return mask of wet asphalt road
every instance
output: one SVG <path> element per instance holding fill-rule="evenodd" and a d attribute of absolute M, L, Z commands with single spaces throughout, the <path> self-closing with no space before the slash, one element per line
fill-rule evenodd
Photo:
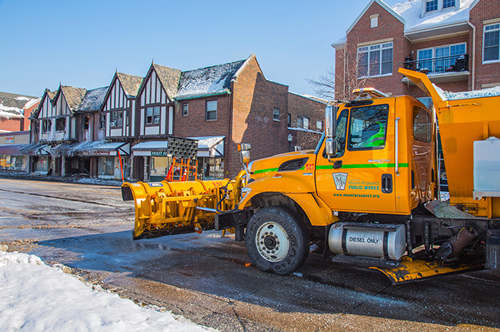
<path fill-rule="evenodd" d="M 119 187 L 73 184 L 0 178 L 0 242 L 9 244 L 9 248 L 36 254 L 49 263 L 61 263 L 73 268 L 73 272 L 137 302 L 160 305 L 197 323 L 225 331 L 385 331 L 389 330 L 412 331 L 465 331 L 500 330 L 500 271 L 480 271 L 429 279 L 414 283 L 394 286 L 380 272 L 322 261 L 320 255 L 311 252 L 308 260 L 300 270 L 290 276 L 279 276 L 262 272 L 249 264 L 244 243 L 235 241 L 232 236 L 222 237 L 221 232 L 209 231 L 202 234 L 190 234 L 135 241 L 131 241 L 134 213 L 133 202 L 122 202 Z"/>

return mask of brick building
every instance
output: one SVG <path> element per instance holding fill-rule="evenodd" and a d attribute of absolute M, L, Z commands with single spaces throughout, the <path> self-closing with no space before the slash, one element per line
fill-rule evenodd
<path fill-rule="evenodd" d="M 7 93 L 0 92 L 0 132 L 26 131 L 30 129 L 30 123 L 28 119 L 33 111 L 36 109 L 40 100 L 38 97 Z"/>
<path fill-rule="evenodd" d="M 21 147 L 22 154 L 31 157 L 30 172 L 65 176 L 77 173 L 104 179 L 122 179 L 128 181 L 159 181 L 164 179 L 173 161 L 168 141 L 175 136 L 198 140 L 198 176 L 203 179 L 218 179 L 235 176 L 241 168 L 237 151 L 237 143 L 252 143 L 252 160 L 294 150 L 295 146 L 312 149 L 322 130 L 325 103 L 321 100 L 288 92 L 288 86 L 270 81 L 265 78 L 255 56 L 251 55 L 248 59 L 187 71 L 183 71 L 152 63 L 145 77 L 140 77 L 116 72 L 109 87 L 90 90 L 61 85 L 55 92 L 46 90 L 37 109 L 32 116 L 31 144 Z"/>
<path fill-rule="evenodd" d="M 500 20 L 500 0 L 412 0 L 400 3 L 390 7 L 382 0 L 371 0 L 347 30 L 345 37 L 332 44 L 336 51 L 335 66 L 336 98 L 350 98 L 352 89 L 363 87 L 374 87 L 386 93 L 395 95 L 407 94 L 423 98 L 424 93 L 396 71 L 401 67 L 425 72 L 433 83 L 448 91 L 459 91 L 476 90 L 500 85 L 500 59 L 499 42 Z"/>

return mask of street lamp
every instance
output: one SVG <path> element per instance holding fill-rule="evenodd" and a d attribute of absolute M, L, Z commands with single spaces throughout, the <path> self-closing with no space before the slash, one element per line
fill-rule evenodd
<path fill-rule="evenodd" d="M 289 151 L 291 151 L 291 143 L 293 139 L 293 138 L 292 134 L 289 134 L 287 138 L 287 139 L 289 143 Z"/>

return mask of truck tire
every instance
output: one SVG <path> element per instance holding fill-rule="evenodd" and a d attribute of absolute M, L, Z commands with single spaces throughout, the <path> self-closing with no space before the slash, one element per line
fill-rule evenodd
<path fill-rule="evenodd" d="M 245 237 L 247 251 L 253 264 L 263 271 L 268 272 L 273 272 L 280 275 L 286 275 L 296 270 L 306 261 L 309 251 L 309 235 L 306 228 L 289 210 L 278 207 L 266 207 L 257 212 L 250 220 L 246 228 L 246 239 Z"/>

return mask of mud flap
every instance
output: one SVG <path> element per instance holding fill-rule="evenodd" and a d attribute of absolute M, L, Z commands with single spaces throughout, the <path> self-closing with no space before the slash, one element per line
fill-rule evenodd
<path fill-rule="evenodd" d="M 413 260 L 408 257 L 403 257 L 402 261 L 397 268 L 385 269 L 387 268 L 370 267 L 370 269 L 378 270 L 386 275 L 391 281 L 393 285 L 417 281 L 420 279 L 436 276 L 466 271 L 469 270 L 477 270 L 484 267 L 484 262 L 471 262 L 466 264 L 448 265 L 441 265 L 435 262 L 429 262 L 421 260 Z"/>

